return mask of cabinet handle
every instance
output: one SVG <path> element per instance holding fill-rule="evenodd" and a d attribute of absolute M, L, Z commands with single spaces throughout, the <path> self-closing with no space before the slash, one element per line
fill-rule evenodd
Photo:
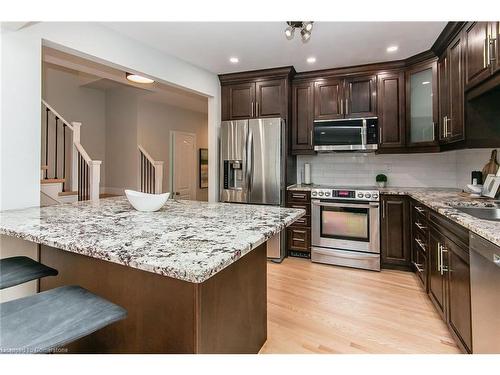
<path fill-rule="evenodd" d="M 420 239 L 416 238 L 415 239 L 415 240 L 420 247 L 425 251 L 426 251 L 426 249 L 425 245 Z"/>
<path fill-rule="evenodd" d="M 420 213 L 424 213 L 425 211 L 424 209 L 418 206 L 415 206 L 415 209 Z"/>
<path fill-rule="evenodd" d="M 345 112 L 347 116 L 349 113 L 348 100 L 346 97 L 345 102 Z"/>
<path fill-rule="evenodd" d="M 306 199 L 307 195 L 306 194 L 302 194 L 292 193 L 292 198 Z"/>
<path fill-rule="evenodd" d="M 441 268 L 441 247 L 442 247 L 441 243 L 438 242 L 437 247 L 437 271 L 441 273 L 442 275 Z"/>
<path fill-rule="evenodd" d="M 385 213 L 386 209 L 385 208 L 386 204 L 385 200 L 382 204 L 382 217 L 384 220 L 386 215 Z"/>
<path fill-rule="evenodd" d="M 445 273 L 443 272 L 448 272 L 448 268 L 444 266 L 444 258 L 443 253 L 447 253 L 448 251 L 444 245 L 441 245 L 440 262 L 441 268 L 440 266 L 441 274 L 442 275 Z"/>
<path fill-rule="evenodd" d="M 311 130 L 310 133 L 310 144 L 312 147 L 313 143 L 313 130 Z"/>
<path fill-rule="evenodd" d="M 413 263 L 415 267 L 419 273 L 423 273 L 423 264 L 419 264 L 415 262 L 413 262 Z"/>
<path fill-rule="evenodd" d="M 420 230 L 424 230 L 428 228 L 426 227 L 420 223 L 419 222 L 415 222 L 415 224 Z"/>
<path fill-rule="evenodd" d="M 259 102 L 256 102 L 256 117 L 259 117 Z"/>
<path fill-rule="evenodd" d="M 343 112 L 343 99 L 341 99 L 340 102 L 340 113 L 341 115 L 345 114 Z"/>
<path fill-rule="evenodd" d="M 304 239 L 296 238 L 292 237 L 292 241 L 302 242 L 306 242 L 305 241 Z"/>
<path fill-rule="evenodd" d="M 383 143 L 382 140 L 382 129 L 383 128 L 379 127 L 379 142 L 377 143 L 381 144 Z"/>
<path fill-rule="evenodd" d="M 497 39 L 495 38 L 489 37 L 489 48 L 491 49 L 490 55 L 490 59 L 489 60 L 491 65 L 492 62 L 497 60 L 498 56 L 496 56 L 495 49 Z"/>
<path fill-rule="evenodd" d="M 305 230 L 300 230 L 294 229 L 293 232 L 303 234 L 307 233 L 306 232 Z"/>
<path fill-rule="evenodd" d="M 447 128 L 446 130 L 447 124 L 447 116 L 444 116 L 443 119 L 443 139 L 446 138 L 447 132 Z"/>
<path fill-rule="evenodd" d="M 446 120 L 446 132 L 447 132 L 446 136 L 450 135 L 453 133 L 449 130 L 448 123 L 450 123 L 452 122 L 452 119 L 447 117 Z M 451 130 L 451 127 L 450 128 Z"/>
<path fill-rule="evenodd" d="M 254 103 L 252 100 L 251 107 L 251 117 L 254 117 Z"/>

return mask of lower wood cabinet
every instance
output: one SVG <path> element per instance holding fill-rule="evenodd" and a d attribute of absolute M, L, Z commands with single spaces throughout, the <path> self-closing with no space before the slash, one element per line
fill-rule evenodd
<path fill-rule="evenodd" d="M 409 202 L 407 197 L 402 195 L 383 195 L 381 199 L 381 268 L 392 268 L 410 270 L 410 237 Z"/>
<path fill-rule="evenodd" d="M 287 197 L 286 206 L 292 208 L 304 209 L 306 213 L 304 216 L 294 222 L 291 226 L 287 228 L 286 236 L 287 250 L 287 255 L 292 256 L 306 258 L 310 258 L 311 234 L 311 226 L 310 212 L 311 208 L 310 191 L 287 191 Z"/>

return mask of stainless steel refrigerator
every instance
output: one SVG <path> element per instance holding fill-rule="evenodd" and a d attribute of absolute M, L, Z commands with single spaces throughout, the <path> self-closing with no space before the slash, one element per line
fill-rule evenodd
<path fill-rule="evenodd" d="M 221 124 L 220 162 L 220 201 L 227 202 L 283 206 L 285 202 L 284 196 L 285 190 L 285 164 L 286 152 L 284 130 L 284 121 L 280 118 L 264 118 L 247 120 L 225 121 Z M 284 257 L 284 236 L 279 236 L 268 243 L 268 258 L 280 260 Z"/>

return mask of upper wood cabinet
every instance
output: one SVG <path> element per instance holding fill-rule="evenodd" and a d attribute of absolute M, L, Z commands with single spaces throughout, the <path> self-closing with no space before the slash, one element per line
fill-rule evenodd
<path fill-rule="evenodd" d="M 405 74 L 406 80 L 406 127 L 407 147 L 436 147 L 437 151 L 438 139 L 436 136 L 438 131 L 437 119 L 439 114 L 438 105 L 437 61 L 431 59 L 431 61 L 418 64 L 407 69 Z"/>
<path fill-rule="evenodd" d="M 465 89 L 469 89 L 489 78 L 499 69 L 499 42 L 498 38 L 499 34 L 499 26 L 498 22 L 471 22 L 466 25 L 464 32 L 465 48 Z"/>
<path fill-rule="evenodd" d="M 344 112 L 342 80 L 336 79 L 323 79 L 315 82 L 314 87 L 314 119 L 318 120 L 335 119 L 344 118 Z"/>
<path fill-rule="evenodd" d="M 235 120 L 251 118 L 255 117 L 255 83 L 242 83 L 240 84 L 234 84 L 222 87 L 222 120 Z"/>
<path fill-rule="evenodd" d="M 295 83 L 292 84 L 292 105 L 291 128 L 291 149 L 293 154 L 314 153 L 313 140 L 313 123 L 314 119 L 313 100 L 313 96 L 314 84 L 311 82 L 305 82 Z"/>
<path fill-rule="evenodd" d="M 345 79 L 344 84 L 345 117 L 352 118 L 377 116 L 377 105 L 376 76 L 363 76 L 361 77 L 350 77 Z"/>
<path fill-rule="evenodd" d="M 395 73 L 387 73 L 378 75 L 377 90 L 377 99 L 379 134 L 379 145 L 380 149 L 393 149 L 404 148 L 406 143 L 405 136 L 405 117 L 404 113 L 405 109 L 404 92 L 404 72 L 397 72 Z"/>
<path fill-rule="evenodd" d="M 376 77 L 372 75 L 368 76 L 359 76 L 343 78 L 330 78 L 317 80 L 315 83 L 314 96 L 314 120 L 328 120 L 344 118 L 355 118 L 376 116 Z"/>
<path fill-rule="evenodd" d="M 289 99 L 290 91 L 289 87 L 290 79 L 294 72 L 293 67 L 284 67 L 286 68 L 266 69 L 266 70 L 220 75 L 219 78 L 221 82 L 221 110 L 222 120 L 237 120 L 255 118 L 281 117 L 287 120 L 289 112 Z"/>
<path fill-rule="evenodd" d="M 464 68 L 463 39 L 460 34 L 454 39 L 438 62 L 438 76 L 439 110 L 439 139 L 440 143 L 451 143 L 465 140 L 464 105 Z"/>

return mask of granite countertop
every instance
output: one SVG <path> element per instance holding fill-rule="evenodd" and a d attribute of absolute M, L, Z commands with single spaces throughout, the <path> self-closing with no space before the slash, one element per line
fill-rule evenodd
<path fill-rule="evenodd" d="M 135 211 L 124 197 L 102 199 L 98 202 L 83 202 L 0 212 L 0 233 L 65 250 L 194 283 L 203 282 L 263 243 L 305 214 L 305 210 L 265 206 L 189 201 L 170 201 L 158 212 L 147 213 Z"/>
<path fill-rule="evenodd" d="M 479 219 L 453 208 L 453 206 L 474 207 L 495 207 L 494 200 L 473 198 L 463 195 L 460 189 L 452 188 L 404 187 L 388 187 L 377 189 L 383 194 L 408 195 L 422 204 L 439 213 L 462 226 L 495 244 L 500 246 L 500 222 Z M 321 185 L 290 185 L 287 190 L 296 191 L 309 191 L 313 188 L 321 188 Z"/>

